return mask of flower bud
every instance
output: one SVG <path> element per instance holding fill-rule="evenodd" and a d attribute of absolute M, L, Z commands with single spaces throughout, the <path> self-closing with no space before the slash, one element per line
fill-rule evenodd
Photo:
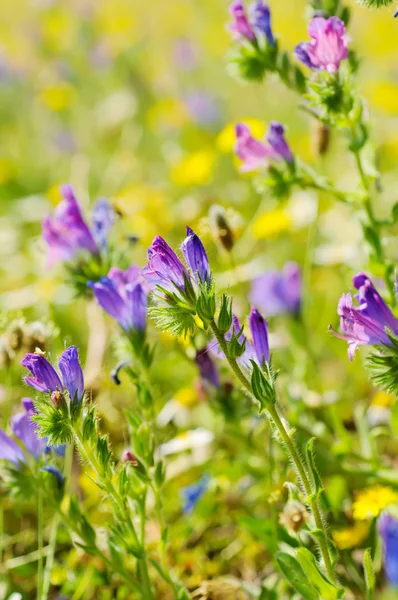
<path fill-rule="evenodd" d="M 212 286 L 213 289 L 209 289 L 208 286 L 204 286 L 202 289 L 200 294 L 197 299 L 196 306 L 196 310 L 198 315 L 203 322 L 206 327 L 209 323 L 214 317 L 216 309 L 216 303 L 214 289 L 214 286 Z"/>
<path fill-rule="evenodd" d="M 54 404 L 57 408 L 60 408 L 61 406 L 65 401 L 64 397 L 61 391 L 57 390 L 51 393 L 51 399 Z"/>
<path fill-rule="evenodd" d="M 243 335 L 243 326 L 238 333 L 233 333 L 232 336 L 227 345 L 228 356 L 231 358 L 240 358 L 245 353 L 246 347 L 246 339 Z"/>
<path fill-rule="evenodd" d="M 259 401 L 260 405 L 260 413 L 267 409 L 268 406 L 275 404 L 276 400 L 275 391 L 273 387 L 267 379 L 265 375 L 258 365 L 255 361 L 251 360 L 253 368 L 251 380 L 252 391 L 255 398 Z"/>
<path fill-rule="evenodd" d="M 133 466 L 137 466 L 138 464 L 138 462 L 136 458 L 132 452 L 130 450 L 126 449 L 123 452 L 122 457 L 121 459 L 123 463 L 128 463 L 132 465 Z"/>
<path fill-rule="evenodd" d="M 229 300 L 227 296 L 223 295 L 222 297 L 220 311 L 218 319 L 218 328 L 223 336 L 230 330 L 232 324 L 232 300 Z"/>
<path fill-rule="evenodd" d="M 307 510 L 303 504 L 296 500 L 289 500 L 285 506 L 284 511 L 280 514 L 279 521 L 281 525 L 285 526 L 288 530 L 292 532 L 297 533 L 307 521 L 309 517 Z"/>

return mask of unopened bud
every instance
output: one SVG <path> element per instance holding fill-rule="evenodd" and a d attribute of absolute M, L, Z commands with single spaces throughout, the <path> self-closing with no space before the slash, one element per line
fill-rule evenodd
<path fill-rule="evenodd" d="M 58 390 L 54 391 L 53 391 L 51 395 L 51 399 L 54 404 L 57 408 L 60 408 L 61 404 L 63 404 L 65 400 L 64 399 L 62 392 Z"/>
<path fill-rule="evenodd" d="M 45 351 L 47 347 L 49 339 L 51 335 L 51 331 L 47 325 L 39 321 L 35 321 L 26 325 L 24 328 L 24 332 L 22 343 L 23 349 L 27 352 L 34 352 L 35 348 L 39 348 L 43 351 Z"/>
<path fill-rule="evenodd" d="M 308 513 L 304 505 L 298 501 L 292 500 L 285 505 L 284 511 L 280 515 L 279 520 L 280 524 L 286 527 L 290 531 L 297 533 L 307 521 L 309 517 Z"/>
<path fill-rule="evenodd" d="M 233 232 L 229 224 L 226 216 L 225 211 L 221 206 L 217 205 L 213 205 L 210 210 L 209 214 L 210 222 L 214 238 L 228 251 L 231 251 L 234 245 L 234 237 Z"/>
<path fill-rule="evenodd" d="M 130 450 L 127 449 L 123 451 L 122 458 L 122 462 L 131 464 L 133 466 L 137 466 L 138 464 L 138 462 L 136 458 Z"/>

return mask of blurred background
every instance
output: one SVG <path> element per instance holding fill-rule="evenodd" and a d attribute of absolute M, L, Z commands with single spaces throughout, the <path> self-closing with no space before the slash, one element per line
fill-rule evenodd
<path fill-rule="evenodd" d="M 117 454 L 125 447 L 125 432 L 120 429 L 120 410 L 133 402 L 129 389 L 117 389 L 108 376 L 120 352 L 109 344 L 115 329 L 93 304 L 74 297 L 61 264 L 50 268 L 41 234 L 41 221 L 59 202 L 59 184 L 72 182 L 87 216 L 95 199 L 107 196 L 120 213 L 116 235 L 127 243 L 129 262 L 144 266 L 147 247 L 158 233 L 175 245 L 183 239 L 187 223 L 203 238 L 220 288 L 228 289 L 235 295 L 235 311 L 245 319 L 251 280 L 268 268 L 281 268 L 286 261 L 296 260 L 304 270 L 305 317 L 302 323 L 277 317 L 270 322 L 276 363 L 284 372 L 280 378 L 289 395 L 293 423 L 301 409 L 311 408 L 315 422 L 321 412 L 330 441 L 330 450 L 338 458 L 343 441 L 333 436 L 337 412 L 341 421 L 352 422 L 355 402 L 389 406 L 391 401 L 371 388 L 360 357 L 352 365 L 347 362 L 345 344 L 326 333 L 329 322 L 337 326 L 336 305 L 341 294 L 350 288 L 353 273 L 369 267 L 359 222 L 347 208 L 326 197 L 299 191 L 281 204 L 256 190 L 251 176 L 240 173 L 233 151 L 235 121 L 248 122 L 256 135 L 262 135 L 270 119 L 284 122 L 292 151 L 343 189 L 355 189 L 358 180 L 342 137 L 332 136 L 327 155 L 318 155 L 314 122 L 299 106 L 301 99 L 270 77 L 261 85 L 243 85 L 228 75 L 226 56 L 232 43 L 226 27 L 228 3 L 224 0 L 172 0 L 150 3 L 139 0 L 18 0 L 0 3 L 0 323 L 4 333 L 11 319 L 43 320 L 53 333 L 50 349 L 54 356 L 68 343 L 80 346 L 88 379 L 104 415 L 103 428 L 110 431 Z M 166 440 L 176 440 L 190 452 L 174 459 L 170 468 L 174 492 L 167 513 L 173 524 L 179 569 L 194 588 L 217 575 L 232 575 L 249 580 L 264 567 L 273 534 L 266 522 L 261 532 L 250 506 L 269 511 L 271 492 L 280 498 L 283 480 L 271 480 L 271 490 L 260 480 L 264 465 L 262 434 L 267 425 L 250 422 L 243 440 L 229 417 L 244 408 L 238 404 L 215 411 L 202 388 L 187 343 L 161 335 L 155 373 Z M 372 134 L 383 178 L 377 213 L 386 217 L 397 199 L 395 180 L 398 151 L 398 100 L 397 23 L 388 11 L 374 12 L 347 1 L 352 8 L 351 43 L 361 59 L 359 89 L 366 99 L 373 126 Z M 273 32 L 287 51 L 308 38 L 305 0 L 271 0 Z M 92 597 L 76 549 L 56 563 L 53 578 L 60 590 L 72 572 L 73 599 L 95 597 L 95 583 L 105 589 L 98 566 L 89 564 L 90 577 L 95 577 Z M 194 518 L 181 519 L 179 490 L 209 471 L 215 488 Z M 14 408 L 23 393 L 19 363 L 3 357 L 1 401 L 4 406 L 11 380 Z M 224 208 L 236 243 L 230 254 L 219 245 L 209 212 L 215 204 Z M 76 475 L 83 500 L 99 524 L 104 517 L 94 484 Z M 333 497 L 336 510 L 356 485 L 333 472 Z M 13 572 L 13 585 L 29 594 L 29 576 L 36 566 L 27 564 Z M 11 532 L 16 535 L 24 518 L 28 529 L 32 518 L 12 509 Z M 396 253 L 395 232 L 391 230 L 386 242 L 389 255 Z M 16 549 L 25 554 L 30 548 L 26 537 Z M 250 457 L 247 451 L 248 430 L 253 437 Z M 2 410 L 6 422 L 11 409 Z"/>

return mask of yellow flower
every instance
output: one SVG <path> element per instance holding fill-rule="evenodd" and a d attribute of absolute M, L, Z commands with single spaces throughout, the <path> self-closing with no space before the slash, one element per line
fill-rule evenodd
<path fill-rule="evenodd" d="M 193 387 L 187 387 L 181 389 L 177 391 L 174 397 L 176 401 L 182 405 L 187 407 L 192 406 L 198 403 L 198 395 L 196 391 Z"/>
<path fill-rule="evenodd" d="M 392 394 L 388 394 L 384 392 L 379 391 L 373 396 L 371 404 L 375 406 L 386 408 L 390 408 L 395 402 L 395 398 Z"/>
<path fill-rule="evenodd" d="M 353 515 L 355 520 L 365 520 L 377 517 L 384 508 L 398 501 L 398 494 L 389 487 L 377 485 L 366 489 L 358 493 L 356 499 L 353 504 Z"/>
<path fill-rule="evenodd" d="M 369 532 L 369 524 L 363 521 L 354 523 L 352 527 L 336 530 L 332 534 L 332 535 L 337 547 L 342 550 L 355 547 L 365 540 Z"/>
<path fill-rule="evenodd" d="M 188 186 L 205 185 L 211 182 L 213 174 L 215 160 L 215 156 L 213 152 L 209 150 L 201 150 L 185 157 L 178 163 L 172 167 L 171 174 L 171 179 L 174 184 L 180 186 Z"/>
<path fill-rule="evenodd" d="M 65 82 L 61 82 L 56 84 L 48 86 L 42 90 L 39 96 L 40 99 L 45 106 L 54 111 L 60 111 L 66 109 L 71 103 L 73 99 L 75 90 L 71 85 Z"/>
<path fill-rule="evenodd" d="M 275 237 L 284 232 L 289 230 L 292 222 L 290 217 L 283 209 L 275 209 L 275 210 L 264 213 L 255 220 L 253 224 L 253 234 L 258 239 L 266 239 Z"/>
<path fill-rule="evenodd" d="M 242 119 L 237 119 L 236 121 L 229 124 L 220 132 L 216 139 L 216 146 L 219 151 L 223 153 L 232 153 L 235 142 L 235 123 L 241 121 L 250 127 L 253 136 L 257 138 L 263 138 L 266 130 L 266 124 L 261 120 L 249 118 Z"/>
<path fill-rule="evenodd" d="M 4 184 L 11 179 L 12 176 L 14 171 L 14 166 L 11 160 L 4 158 L 0 157 L 0 184 Z"/>

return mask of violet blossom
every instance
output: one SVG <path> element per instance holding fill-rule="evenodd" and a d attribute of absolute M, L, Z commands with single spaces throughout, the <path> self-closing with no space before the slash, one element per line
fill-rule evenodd
<path fill-rule="evenodd" d="M 298 264 L 293 262 L 286 263 L 281 271 L 274 270 L 266 271 L 252 282 L 250 297 L 251 302 L 257 307 L 261 309 L 269 317 L 285 313 L 298 314 L 301 308 L 302 294 L 302 279 L 301 270 Z"/>
<path fill-rule="evenodd" d="M 320 17 L 315 17 L 311 22 L 309 28 L 309 34 L 312 39 L 311 41 L 300 43 L 295 50 L 295 54 L 298 59 L 307 66 L 314 69 L 320 69 L 331 73 L 336 72 L 339 68 L 341 61 L 348 58 L 348 39 L 346 35 L 346 30 L 344 22 L 337 17 L 331 17 L 327 19 Z"/>
<path fill-rule="evenodd" d="M 283 160 L 289 163 L 293 162 L 293 155 L 285 139 L 285 130 L 281 123 L 271 121 L 265 141 L 258 140 L 252 136 L 250 128 L 244 123 L 238 122 L 235 127 L 236 141 L 234 149 L 235 154 L 242 160 L 241 171 L 251 171 L 256 169 L 261 166 L 268 168 L 271 160 L 278 161 Z"/>

